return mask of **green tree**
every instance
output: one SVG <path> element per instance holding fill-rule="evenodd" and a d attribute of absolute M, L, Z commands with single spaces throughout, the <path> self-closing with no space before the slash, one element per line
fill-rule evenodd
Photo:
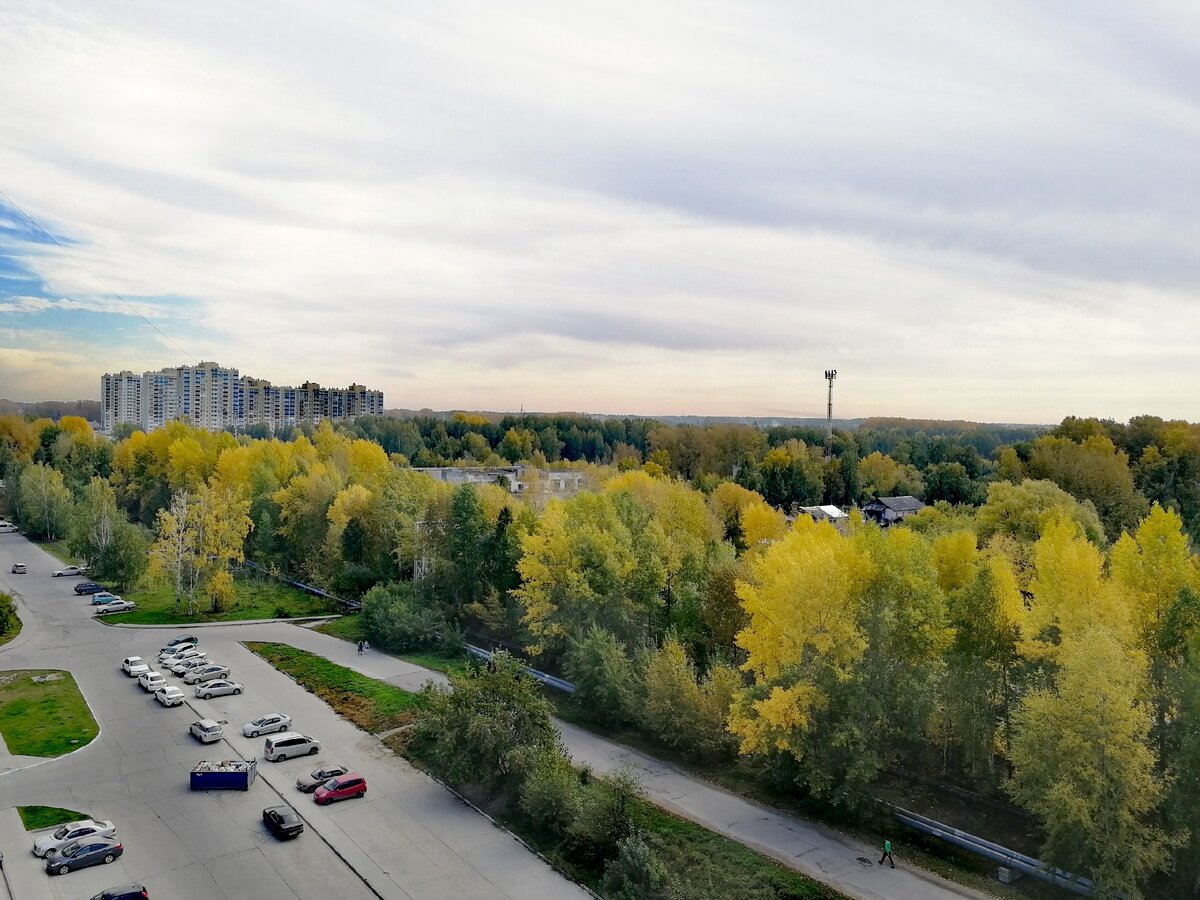
<path fill-rule="evenodd" d="M 104 557 L 115 536 L 118 526 L 126 520 L 118 508 L 115 494 L 107 480 L 99 477 L 93 477 L 80 494 L 70 513 L 68 532 L 68 548 L 72 554 L 94 565 Z"/>
<path fill-rule="evenodd" d="M 460 621 L 466 608 L 483 600 L 488 590 L 488 572 L 485 558 L 487 549 L 486 544 L 490 529 L 478 492 L 473 485 L 465 484 L 455 487 L 451 500 L 446 534 L 446 549 L 449 566 L 447 581 L 449 606 L 446 615 L 454 622 Z"/>
<path fill-rule="evenodd" d="M 638 833 L 634 832 L 619 841 L 617 856 L 605 867 L 604 882 L 607 895 L 615 900 L 656 900 L 668 897 L 667 887 L 670 882 L 669 870 Z"/>
<path fill-rule="evenodd" d="M 1030 692 L 1014 715 L 1012 796 L 1041 818 L 1046 836 L 1042 857 L 1048 863 L 1093 878 L 1102 896 L 1140 897 L 1143 880 L 1166 867 L 1171 842 L 1155 823 L 1165 788 L 1155 771 L 1155 759 L 1147 744 L 1151 714 L 1139 700 L 1145 690 L 1145 667 L 1139 654 L 1130 652 L 1109 629 L 1096 625 L 1064 643 L 1059 656 L 1061 666 L 1054 688 Z"/>
<path fill-rule="evenodd" d="M 412 582 L 397 582 L 373 587 L 363 595 L 362 622 L 365 633 L 371 642 L 381 648 L 397 652 L 411 652 L 440 646 L 448 635 L 449 628 L 439 609 L 420 604 Z"/>
<path fill-rule="evenodd" d="M 1109 540 L 1115 540 L 1124 530 L 1132 530 L 1149 509 L 1146 498 L 1137 491 L 1126 453 L 1117 449 L 1109 437 L 1096 434 L 1077 442 L 1066 437 L 1044 436 L 1035 440 L 1027 468 L 1027 477 L 1046 479 L 1054 482 L 1081 501 L 1091 501 L 1099 514 Z"/>
<path fill-rule="evenodd" d="M 1024 543 L 1032 543 L 1038 540 L 1049 523 L 1063 516 L 1075 521 L 1089 540 L 1097 544 L 1104 543 L 1104 532 L 1095 508 L 1090 501 L 1080 501 L 1050 481 L 1026 479 L 1019 484 L 996 482 L 989 485 L 986 502 L 979 509 L 976 516 L 980 541 L 985 543 L 996 534 L 1007 534 Z"/>
<path fill-rule="evenodd" d="M 9 633 L 19 626 L 19 618 L 17 613 L 15 600 L 12 596 L 6 593 L 0 592 L 0 635 L 4 635 Z"/>
<path fill-rule="evenodd" d="M 421 694 L 424 710 L 414 729 L 414 740 L 422 757 L 453 784 L 488 784 L 504 778 L 541 755 L 557 748 L 558 734 L 553 724 L 551 704 L 541 693 L 537 683 L 525 673 L 521 664 L 503 652 L 492 658 L 492 665 L 472 675 L 451 675 L 449 687 L 428 682 Z"/>
<path fill-rule="evenodd" d="M 942 500 L 955 505 L 963 504 L 972 505 L 980 503 L 983 499 L 983 491 L 981 486 L 972 480 L 966 466 L 957 462 L 934 463 L 924 470 L 924 498 L 927 503 L 932 503 Z"/>
<path fill-rule="evenodd" d="M 71 496 L 64 483 L 62 474 L 48 465 L 36 463 L 22 470 L 19 481 L 19 503 L 26 531 L 32 535 L 48 541 L 58 540 L 66 534 L 71 503 Z"/>
<path fill-rule="evenodd" d="M 635 720 L 638 697 L 638 679 L 632 662 L 623 647 L 614 635 L 602 628 L 593 626 L 583 635 L 571 641 L 563 661 L 564 674 L 577 687 L 572 699 L 587 715 L 605 724 L 614 725 Z"/>

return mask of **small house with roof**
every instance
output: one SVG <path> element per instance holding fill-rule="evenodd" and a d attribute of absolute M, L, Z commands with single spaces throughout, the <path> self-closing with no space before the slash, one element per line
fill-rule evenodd
<path fill-rule="evenodd" d="M 895 497 L 879 497 L 862 507 L 863 516 L 869 521 L 873 521 L 884 527 L 891 525 L 902 520 L 924 508 L 925 504 L 914 497 L 907 495 Z"/>

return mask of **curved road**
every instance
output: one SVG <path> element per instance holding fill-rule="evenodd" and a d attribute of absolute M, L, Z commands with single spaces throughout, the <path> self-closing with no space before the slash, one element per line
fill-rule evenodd
<path fill-rule="evenodd" d="M 135 828 L 149 837 L 146 854 L 131 837 L 122 863 L 152 887 L 170 883 L 177 897 L 245 896 L 245 882 L 225 864 L 236 862 L 255 883 L 254 897 L 326 897 L 336 878 L 337 895 L 430 898 L 547 898 L 588 896 L 466 806 L 242 646 L 245 640 L 275 640 L 302 648 L 360 672 L 414 690 L 438 675 L 381 653 L 358 657 L 353 644 L 288 623 L 206 626 L 196 631 L 211 657 L 230 666 L 248 693 L 207 702 L 189 697 L 191 708 L 162 709 L 120 671 L 120 660 L 130 654 L 150 659 L 176 629 L 115 627 L 92 621 L 87 601 L 72 594 L 73 580 L 47 577 L 58 561 L 17 535 L 0 535 L 0 588 L 21 594 L 23 633 L 0 652 L 0 668 L 64 668 L 73 672 L 103 728 L 94 744 L 68 757 L 0 777 L 0 808 L 33 802 L 79 809 L 117 821 L 123 839 Z M 901 846 L 897 870 L 875 866 L 878 851 L 838 833 L 755 804 L 639 752 L 560 721 L 564 742 L 574 759 L 603 774 L 622 765 L 634 767 L 653 801 L 862 900 L 953 900 L 989 896 L 904 865 Z M 187 724 L 204 714 L 232 724 L 231 755 L 261 755 L 262 739 L 244 740 L 235 728 L 260 713 L 275 710 L 292 714 L 296 728 L 323 740 L 321 759 L 346 761 L 366 774 L 370 790 L 365 799 L 319 809 L 291 786 L 297 772 L 309 770 L 309 760 L 259 764 L 260 783 L 249 792 L 190 793 L 186 773 L 197 759 L 222 757 L 214 745 L 204 749 L 187 735 Z M 279 801 L 266 793 L 275 787 L 345 861 L 308 834 L 281 845 L 260 829 L 259 810 Z M 319 870 L 297 879 L 286 867 L 302 844 L 306 856 L 318 846 Z M 101 886 L 122 880 L 96 867 L 55 881 L 79 880 L 99 871 Z M 234 828 L 251 836 L 252 848 L 217 834 Z M 29 563 L 29 576 L 7 575 L 16 560 Z M 286 883 L 278 894 L 256 888 L 273 880 Z M 204 894 L 190 887 L 192 877 L 205 882 Z M 177 878 L 190 886 L 186 891 L 173 888 Z M 4 845 L 6 864 L 17 851 Z"/>

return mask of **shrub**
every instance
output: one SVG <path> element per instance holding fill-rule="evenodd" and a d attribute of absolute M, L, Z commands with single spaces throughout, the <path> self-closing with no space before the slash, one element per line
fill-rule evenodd
<path fill-rule="evenodd" d="M 603 861 L 615 855 L 620 842 L 630 831 L 630 801 L 642 794 L 641 782 L 631 769 L 623 768 L 606 777 L 594 780 L 583 790 L 580 810 L 568 831 L 574 857 L 600 870 Z"/>
<path fill-rule="evenodd" d="M 364 631 L 370 641 L 378 647 L 398 652 L 407 652 L 432 648 L 440 646 L 447 631 L 446 623 L 437 610 L 418 605 L 411 582 L 376 586 L 368 591 L 363 598 L 362 619 Z"/>
<path fill-rule="evenodd" d="M 700 730 L 702 695 L 696 680 L 695 670 L 682 645 L 675 638 L 668 638 L 659 650 L 650 656 L 644 677 L 646 695 L 642 711 L 643 726 L 655 738 L 670 747 L 686 751 L 692 747 L 695 734 Z"/>
<path fill-rule="evenodd" d="M 729 756 L 736 750 L 736 742 L 725 728 L 730 705 L 742 681 L 736 670 L 726 665 L 715 665 L 708 679 L 698 681 L 695 669 L 678 639 L 670 638 L 648 660 L 644 677 L 645 699 L 642 710 L 642 723 L 651 736 L 673 749 L 699 757 Z"/>
<path fill-rule="evenodd" d="M 503 778 L 520 767 L 522 762 L 554 749 L 557 744 L 557 732 L 553 724 L 550 704 L 541 693 L 537 683 L 525 674 L 521 665 L 506 653 L 496 653 L 490 666 L 467 675 L 450 675 L 450 686 L 427 684 L 422 693 L 427 709 L 414 730 L 414 746 L 421 758 L 450 781 L 457 784 L 488 784 Z"/>
<path fill-rule="evenodd" d="M 667 896 L 667 886 L 669 882 L 669 874 L 664 864 L 637 832 L 628 835 L 618 843 L 618 856 L 609 862 L 604 871 L 604 883 L 608 896 L 614 900 L 656 900 Z"/>
<path fill-rule="evenodd" d="M 601 627 L 593 626 L 583 637 L 571 642 L 564 659 L 564 673 L 577 686 L 573 699 L 588 715 L 605 724 L 615 725 L 633 720 L 637 698 L 637 678 L 632 662 L 615 636 Z"/>
<path fill-rule="evenodd" d="M 547 834 L 556 835 L 565 834 L 578 816 L 582 807 L 583 789 L 580 777 L 562 751 L 556 749 L 539 755 L 530 768 L 521 787 L 519 800 L 521 808 L 530 819 L 535 829 Z"/>

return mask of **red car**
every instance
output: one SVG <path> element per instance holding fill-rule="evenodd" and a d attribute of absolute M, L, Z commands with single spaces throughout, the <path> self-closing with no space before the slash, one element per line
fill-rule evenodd
<path fill-rule="evenodd" d="M 361 798 L 367 790 L 367 785 L 364 777 L 357 773 L 351 772 L 346 774 L 332 778 L 316 789 L 314 799 L 317 804 L 322 805 L 335 801 L 352 797 Z"/>

